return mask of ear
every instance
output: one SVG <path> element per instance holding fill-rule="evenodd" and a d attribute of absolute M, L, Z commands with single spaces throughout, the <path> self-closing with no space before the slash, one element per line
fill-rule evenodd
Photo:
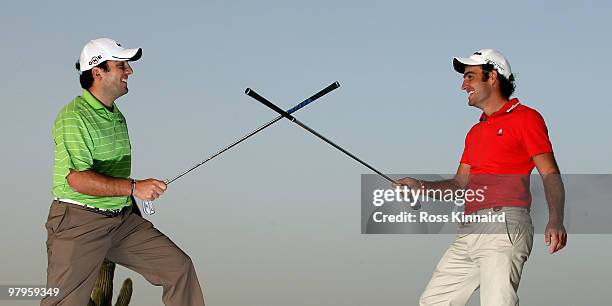
<path fill-rule="evenodd" d="M 489 74 L 489 80 L 488 80 L 492 86 L 498 82 L 498 71 L 495 69 L 493 69 Z"/>
<path fill-rule="evenodd" d="M 103 71 L 102 69 L 98 67 L 94 67 L 93 69 L 92 67 L 92 74 L 94 81 L 97 80 L 101 80 L 103 76 Z"/>

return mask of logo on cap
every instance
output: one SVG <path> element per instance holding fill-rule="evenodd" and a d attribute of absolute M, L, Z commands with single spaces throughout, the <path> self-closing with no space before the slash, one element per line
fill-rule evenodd
<path fill-rule="evenodd" d="M 93 58 L 89 61 L 89 65 L 97 65 L 100 59 L 102 59 L 102 56 L 100 55 L 99 55 L 92 57 Z"/>
<path fill-rule="evenodd" d="M 505 70 L 503 66 L 494 61 L 490 59 L 488 59 L 486 60 L 488 64 L 495 66 L 493 67 L 496 68 L 501 73 Z"/>

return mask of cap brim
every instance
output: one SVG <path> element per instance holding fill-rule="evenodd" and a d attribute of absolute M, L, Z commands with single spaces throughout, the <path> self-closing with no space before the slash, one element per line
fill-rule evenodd
<path fill-rule="evenodd" d="M 465 70 L 465 67 L 469 65 L 480 65 L 484 64 L 483 62 L 470 58 L 466 58 L 454 57 L 453 62 L 453 66 L 456 71 L 463 74 Z"/>
<path fill-rule="evenodd" d="M 137 61 L 142 55 L 142 48 L 135 48 L 133 49 L 126 49 L 121 52 L 116 56 L 113 55 L 112 57 L 114 60 L 125 61 Z"/>

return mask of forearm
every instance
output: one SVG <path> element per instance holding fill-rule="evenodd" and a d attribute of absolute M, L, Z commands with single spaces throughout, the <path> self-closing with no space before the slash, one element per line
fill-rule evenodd
<path fill-rule="evenodd" d="M 445 200 L 440 198 L 444 194 L 448 194 L 447 190 L 451 190 L 452 194 L 456 194 L 455 191 L 465 189 L 468 184 L 469 179 L 470 167 L 468 164 L 460 164 L 457 171 L 456 175 L 451 179 L 435 181 L 427 181 L 415 179 L 410 177 L 406 177 L 397 181 L 395 185 L 401 185 L 410 187 L 412 189 L 420 189 L 424 191 L 425 196 L 438 200 Z"/>
<path fill-rule="evenodd" d="M 92 170 L 80 171 L 71 170 L 67 178 L 68 183 L 73 190 L 80 193 L 93 196 L 104 197 L 129 196 L 132 194 L 132 184 L 130 179 L 116 178 L 101 174 Z"/>
<path fill-rule="evenodd" d="M 564 218 L 564 214 L 565 192 L 564 185 L 560 173 L 550 173 L 542 176 L 544 188 L 549 210 L 549 219 L 550 221 L 563 223 Z"/>
<path fill-rule="evenodd" d="M 443 200 L 439 197 L 445 194 L 447 194 L 446 190 L 450 190 L 454 195 L 456 190 L 459 190 L 465 188 L 455 179 L 447 179 L 449 180 L 431 181 L 427 181 L 419 180 L 420 184 L 419 188 L 422 188 L 425 193 L 429 197 L 431 197 L 436 200 Z M 437 191 L 439 190 L 442 192 L 426 192 L 429 191 Z"/>

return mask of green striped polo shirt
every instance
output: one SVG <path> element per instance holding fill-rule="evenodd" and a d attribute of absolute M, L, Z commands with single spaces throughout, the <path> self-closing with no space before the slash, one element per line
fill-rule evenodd
<path fill-rule="evenodd" d="M 130 196 L 112 197 L 97 197 L 75 192 L 69 185 L 66 178 L 71 169 L 78 171 L 91 170 L 108 176 L 120 178 L 129 178 L 131 169 L 131 149 L 126 120 L 115 104 L 112 111 L 107 108 L 87 90 L 83 90 L 83 94 L 79 96 L 62 108 L 57 116 L 53 126 L 54 152 L 54 166 L 53 193 L 56 198 L 67 199 L 103 209 L 118 209 L 132 204 Z"/>

